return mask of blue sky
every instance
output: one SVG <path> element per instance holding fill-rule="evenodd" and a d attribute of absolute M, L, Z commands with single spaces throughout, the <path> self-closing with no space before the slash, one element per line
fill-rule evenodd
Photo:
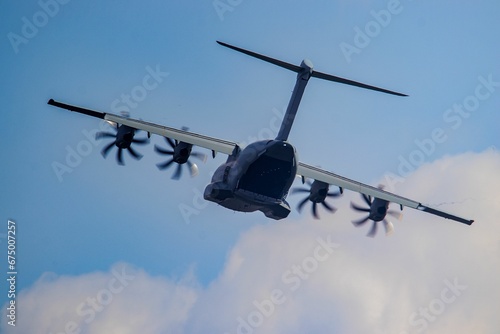
<path fill-rule="evenodd" d="M 16 220 L 18 227 L 18 290 L 33 294 L 41 276 L 68 277 L 85 282 L 91 273 L 107 273 L 119 262 L 132 266 L 145 277 L 181 282 L 188 274 L 202 292 L 221 285 L 236 250 L 260 253 L 255 249 L 241 248 L 243 241 L 269 229 L 269 243 L 281 244 L 278 231 L 304 230 L 304 225 L 316 229 L 307 214 L 292 213 L 286 221 L 270 221 L 259 213 L 236 213 L 198 199 L 216 167 L 226 159 L 222 154 L 199 165 L 201 175 L 176 182 L 170 179 L 172 171 L 160 172 L 154 165 L 163 159 L 153 152 L 153 143 L 164 143 L 157 137 L 147 146 L 137 148 L 145 157 L 137 162 L 125 153 L 125 167 L 117 165 L 112 152 L 106 160 L 99 153 L 104 144 L 92 144 L 84 134 L 99 129 L 99 121 L 45 105 L 49 98 L 108 112 L 115 101 L 142 84 L 150 69 L 159 69 L 164 76 L 130 112 L 132 116 L 225 139 L 246 143 L 269 133 L 289 99 L 296 74 L 216 45 L 217 39 L 296 64 L 309 57 L 317 70 L 410 94 L 406 99 L 313 79 L 309 82 L 289 139 L 296 147 L 301 161 L 374 185 L 390 173 L 397 174 L 402 162 L 423 157 L 414 189 L 406 183 L 394 191 L 432 205 L 465 201 L 480 202 L 486 197 L 498 204 L 498 193 L 467 194 L 468 178 L 488 174 L 498 157 L 490 147 L 500 147 L 499 128 L 500 83 L 498 34 L 500 5 L 494 1 L 356 1 L 273 1 L 223 1 L 217 2 L 155 1 L 131 2 L 26 1 L 6 3 L 0 15 L 2 70 L 1 82 L 3 107 L 0 148 L 4 156 L 0 177 L 3 191 L 0 195 L 1 233 L 5 233 L 8 218 Z M 388 245 L 364 238 L 364 231 L 354 229 L 346 215 L 344 224 L 334 225 L 336 218 L 320 211 L 324 219 L 321 232 L 330 231 L 341 245 L 352 241 L 363 252 L 370 248 L 375 262 L 382 261 L 382 251 L 396 252 L 407 244 L 418 244 L 414 236 L 422 230 L 399 230 Z M 424 188 L 445 181 L 426 170 L 442 171 L 466 154 L 486 170 L 462 170 L 448 187 L 435 193 Z M 66 164 L 68 152 L 85 146 L 90 152 L 59 178 L 53 168 L 54 162 Z M 475 219 L 475 208 L 451 204 L 443 208 Z M 357 28 L 366 33 L 367 27 L 376 27 L 366 45 L 356 45 Z M 428 143 L 437 130 L 443 140 L 423 149 L 417 143 Z M 474 103 L 461 115 L 451 111 L 455 104 Z M 377 14 L 394 10 L 385 24 L 375 23 Z M 359 50 L 347 57 L 340 46 L 348 44 Z M 229 10 L 219 13 L 214 4 L 225 3 Z M 26 22 L 39 24 L 34 32 L 25 27 Z M 337 206 L 349 212 L 347 198 Z M 189 220 L 180 212 L 191 207 Z M 491 160 L 481 160 L 481 154 L 491 154 Z M 445 266 L 441 257 L 432 266 Z M 288 197 L 294 207 L 300 198 Z M 57 331 L 59 327 L 49 324 L 45 329 Z M 457 227 L 444 221 L 444 226 L 452 230 Z M 194 328 L 183 327 L 184 332 L 196 332 Z M 433 229 L 435 225 L 424 225 L 419 229 Z M 419 213 L 418 221 L 429 219 Z M 71 289 L 62 294 L 70 299 Z M 247 262 L 257 264 L 258 256 Z M 191 310 L 203 309 L 200 303 Z M 246 289 L 244 284 L 233 289 Z"/>

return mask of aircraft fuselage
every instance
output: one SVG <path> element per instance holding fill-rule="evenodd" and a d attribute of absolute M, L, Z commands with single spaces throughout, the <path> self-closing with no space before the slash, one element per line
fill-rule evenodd
<path fill-rule="evenodd" d="M 204 193 L 204 198 L 232 210 L 246 212 L 261 211 L 270 218 L 279 219 L 287 217 L 291 209 L 285 199 L 297 173 L 297 158 L 295 149 L 289 142 L 278 140 L 266 140 L 253 143 L 242 150 L 236 150 L 230 155 L 225 163 L 218 167 Z"/>

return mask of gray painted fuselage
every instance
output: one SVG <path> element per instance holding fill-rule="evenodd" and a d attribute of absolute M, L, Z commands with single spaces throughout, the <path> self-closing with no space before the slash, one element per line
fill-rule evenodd
<path fill-rule="evenodd" d="M 290 206 L 286 201 L 286 197 L 296 175 L 298 161 L 295 148 L 287 140 L 297 111 L 306 86 L 312 72 L 312 63 L 305 59 L 301 64 L 301 70 L 298 74 L 294 89 L 277 137 L 273 140 L 267 140 L 255 142 L 241 150 L 237 147 L 224 164 L 218 167 L 204 193 L 204 198 L 231 210 L 246 212 L 261 211 L 268 217 L 275 219 L 286 218 L 290 212 Z"/>

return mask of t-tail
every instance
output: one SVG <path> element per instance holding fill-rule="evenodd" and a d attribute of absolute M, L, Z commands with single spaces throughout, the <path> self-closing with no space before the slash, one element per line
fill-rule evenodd
<path fill-rule="evenodd" d="M 295 118 L 300 102 L 309 79 L 313 77 L 335 82 L 349 85 L 372 90 L 389 94 L 400 96 L 406 96 L 408 95 L 369 85 L 343 78 L 313 70 L 313 65 L 311 61 L 307 59 L 303 60 L 300 66 L 295 65 L 276 59 L 234 46 L 218 41 L 217 42 L 218 44 L 248 55 L 262 60 L 284 68 L 293 71 L 297 73 L 297 80 L 278 134 L 276 140 L 286 141 L 287 140 Z"/>

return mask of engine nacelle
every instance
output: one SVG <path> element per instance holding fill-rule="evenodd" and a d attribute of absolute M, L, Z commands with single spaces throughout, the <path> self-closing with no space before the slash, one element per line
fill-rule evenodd
<path fill-rule="evenodd" d="M 374 221 L 381 221 L 386 217 L 389 206 L 389 202 L 385 200 L 377 198 L 374 198 L 374 199 L 370 207 L 370 214 L 369 219 L 373 220 Z"/>
<path fill-rule="evenodd" d="M 182 142 L 178 142 L 175 146 L 173 155 L 173 159 L 176 163 L 181 164 L 183 164 L 187 162 L 191 154 L 192 149 L 193 145 L 188 143 Z"/>
<path fill-rule="evenodd" d="M 309 200 L 313 202 L 314 203 L 319 203 L 324 202 L 327 196 L 329 189 L 329 184 L 326 183 L 321 181 L 315 180 L 312 184 L 310 190 Z"/>
<path fill-rule="evenodd" d="M 135 129 L 131 127 L 124 125 L 120 125 L 117 129 L 116 139 L 115 143 L 117 147 L 124 149 L 128 149 L 130 147 L 134 137 L 135 133 Z"/>

